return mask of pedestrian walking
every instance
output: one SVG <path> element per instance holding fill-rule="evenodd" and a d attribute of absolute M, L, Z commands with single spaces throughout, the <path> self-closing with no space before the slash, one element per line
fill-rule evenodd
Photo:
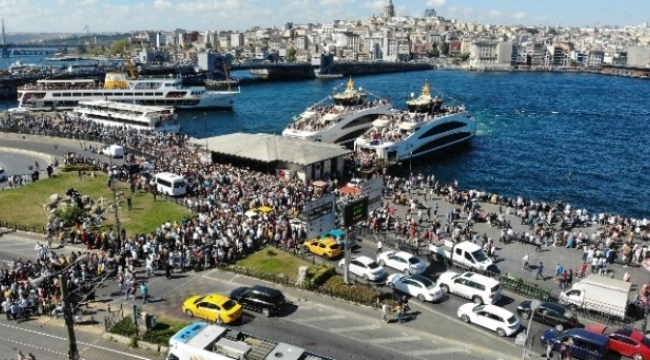
<path fill-rule="evenodd" d="M 546 360 L 551 360 L 553 356 L 553 344 L 552 342 L 548 342 L 546 348 Z"/>
<path fill-rule="evenodd" d="M 627 283 L 631 282 L 631 274 L 630 276 L 629 272 L 625 272 L 624 276 L 623 277 L 623 281 L 625 282 L 629 282 Z"/>
<path fill-rule="evenodd" d="M 404 312 L 403 308 L 401 304 L 399 304 L 395 307 L 395 311 L 397 314 L 397 319 L 399 323 L 403 323 L 404 321 Z"/>
<path fill-rule="evenodd" d="M 131 196 L 128 196 L 127 199 L 127 208 L 129 211 L 132 210 L 132 200 Z"/>
<path fill-rule="evenodd" d="M 540 262 L 537 268 L 536 279 L 537 280 L 541 277 L 542 280 L 546 280 L 545 279 L 543 275 L 543 269 L 544 267 L 542 262 Z"/>
<path fill-rule="evenodd" d="M 376 254 L 380 254 L 382 251 L 382 243 L 380 239 L 377 243 L 377 247 Z"/>
<path fill-rule="evenodd" d="M 527 252 L 523 258 L 522 261 L 523 269 L 528 271 L 529 269 L 530 271 L 529 264 L 529 253 Z"/>
<path fill-rule="evenodd" d="M 10 298 L 5 298 L 5 299 L 2 303 L 2 309 L 4 312 L 6 316 L 6 320 L 11 320 L 11 301 L 8 299 Z"/>
<path fill-rule="evenodd" d="M 143 304 L 147 302 L 148 290 L 148 288 L 145 282 L 142 282 L 140 285 L 140 292 L 142 297 L 143 303 Z"/>
<path fill-rule="evenodd" d="M 388 321 L 388 316 L 390 315 L 391 311 L 391 309 L 387 302 L 384 301 L 382 307 L 382 321 L 387 323 Z"/>

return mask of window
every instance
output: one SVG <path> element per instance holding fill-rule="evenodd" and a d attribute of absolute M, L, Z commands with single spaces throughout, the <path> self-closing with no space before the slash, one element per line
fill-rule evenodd
<path fill-rule="evenodd" d="M 464 127 L 467 125 L 463 122 L 455 121 L 449 121 L 451 122 L 444 123 L 438 126 L 433 127 L 420 136 L 419 135 L 419 139 L 420 139 L 436 135 L 445 133 L 452 130 Z"/>
<path fill-rule="evenodd" d="M 610 334 L 610 339 L 622 343 L 632 346 L 637 346 L 638 344 L 637 342 L 627 337 L 616 334 L 612 334 L 611 336 Z"/>
<path fill-rule="evenodd" d="M 167 187 L 171 188 L 172 186 L 172 185 L 169 181 L 158 178 L 156 180 L 157 185 L 158 184 Z"/>
<path fill-rule="evenodd" d="M 231 300 L 228 300 L 222 304 L 224 310 L 229 310 L 236 306 L 236 304 L 235 302 Z"/>
<path fill-rule="evenodd" d="M 471 257 L 470 253 L 466 252 L 464 254 L 465 259 L 470 262 L 473 263 L 475 262 L 473 258 Z"/>
<path fill-rule="evenodd" d="M 443 137 L 430 142 L 414 151 L 413 150 L 413 154 L 417 154 L 437 149 L 456 142 L 461 141 L 465 139 L 469 139 L 472 133 L 466 132 L 460 132 L 462 133 L 457 133 L 446 136 Z"/>
<path fill-rule="evenodd" d="M 53 93 L 53 97 L 61 97 L 61 93 Z"/>

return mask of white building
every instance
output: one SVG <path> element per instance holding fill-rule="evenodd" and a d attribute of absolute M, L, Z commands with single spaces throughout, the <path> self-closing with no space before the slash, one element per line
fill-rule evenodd
<path fill-rule="evenodd" d="M 634 67 L 650 67 L 650 46 L 635 46 L 633 47 L 629 47 L 627 53 L 627 66 Z"/>
<path fill-rule="evenodd" d="M 234 48 L 243 47 L 244 45 L 244 34 L 240 32 L 235 32 L 237 33 L 233 33 L 230 35 L 231 39 L 231 46 Z"/>
<path fill-rule="evenodd" d="M 469 66 L 473 69 L 509 69 L 512 61 L 513 45 L 512 41 L 481 40 L 471 42 L 470 49 Z"/>

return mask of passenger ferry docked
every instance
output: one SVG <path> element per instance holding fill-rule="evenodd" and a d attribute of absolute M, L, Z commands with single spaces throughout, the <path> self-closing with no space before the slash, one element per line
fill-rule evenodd
<path fill-rule="evenodd" d="M 431 100 L 433 104 L 430 112 L 419 112 L 401 111 L 374 121 L 371 129 L 356 140 L 354 146 L 356 152 L 390 163 L 407 160 L 418 157 L 423 156 L 468 142 L 475 136 L 476 130 L 475 120 L 465 110 L 464 106 L 450 107 L 445 107 L 441 98 L 436 97 Z M 423 87 L 421 97 L 430 96 L 430 87 L 428 83 Z M 426 107 L 417 107 L 416 109 L 426 109 Z"/>
<path fill-rule="evenodd" d="M 283 136 L 296 137 L 326 143 L 351 144 L 359 136 L 364 133 L 372 126 L 372 122 L 383 115 L 388 115 L 392 113 L 390 101 L 378 97 L 364 91 L 355 89 L 355 82 L 350 78 L 345 91 L 323 99 L 314 105 L 308 108 L 281 132 Z M 375 99 L 368 99 L 370 94 Z M 326 104 L 331 99 L 333 104 Z"/>
<path fill-rule="evenodd" d="M 165 107 L 137 105 L 105 100 L 83 100 L 74 108 L 73 113 L 84 120 L 96 122 L 107 126 L 116 127 L 125 127 L 143 130 L 150 130 L 170 132 L 178 132 L 180 128 L 179 122 L 173 108 Z"/>
<path fill-rule="evenodd" d="M 125 73 L 107 73 L 103 84 L 90 79 L 56 80 L 38 80 L 35 85 L 26 85 L 18 89 L 18 107 L 33 110 L 62 110 L 74 108 L 80 101 L 97 98 L 140 105 L 163 106 L 169 106 L 178 109 L 231 109 L 234 105 L 234 99 L 241 91 L 209 91 L 203 86 L 184 86 L 181 79 L 177 77 L 130 77 Z"/>

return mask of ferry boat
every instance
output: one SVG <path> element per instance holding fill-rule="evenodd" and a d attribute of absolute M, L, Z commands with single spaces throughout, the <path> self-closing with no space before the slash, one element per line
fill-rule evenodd
<path fill-rule="evenodd" d="M 79 102 L 78 106 L 74 107 L 73 113 L 84 120 L 96 122 L 107 126 L 116 127 L 125 127 L 143 130 L 151 130 L 169 132 L 178 132 L 180 128 L 179 122 L 173 108 L 165 107 L 137 105 L 105 100 L 85 100 Z"/>
<path fill-rule="evenodd" d="M 411 99 L 406 101 L 408 111 L 415 113 L 431 113 L 433 109 L 435 103 L 435 99 L 431 95 L 431 88 L 427 80 L 424 86 L 423 86 L 421 94 L 416 99 L 412 94 Z"/>
<path fill-rule="evenodd" d="M 239 87 L 237 90 L 209 91 L 203 86 L 184 86 L 180 77 L 151 77 L 133 76 L 129 77 L 126 73 L 112 72 L 106 74 L 103 84 L 90 79 L 53 80 L 49 79 L 38 80 L 35 85 L 28 85 L 18 88 L 18 106 L 32 110 L 71 110 L 81 101 L 96 98 L 139 105 L 162 106 L 169 106 L 178 109 L 233 109 L 235 97 L 240 93 Z"/>
<path fill-rule="evenodd" d="M 369 99 L 369 93 L 356 90 L 354 82 L 350 77 L 345 91 L 323 99 L 314 105 L 308 108 L 281 132 L 283 136 L 296 137 L 326 143 L 347 144 L 351 145 L 356 138 L 367 131 L 372 126 L 372 122 L 383 115 L 388 117 L 392 112 L 390 100 L 380 98 L 373 95 Z M 331 99 L 333 103 L 326 104 Z"/>
<path fill-rule="evenodd" d="M 355 140 L 354 149 L 360 155 L 365 155 L 385 163 L 392 163 L 411 159 L 427 155 L 469 142 L 476 135 L 476 125 L 471 115 L 467 113 L 463 106 L 445 107 L 441 98 L 434 97 L 431 112 L 420 112 L 400 111 L 378 119 L 372 123 L 372 128 Z M 423 89 L 423 97 L 430 89 L 427 85 Z M 419 107 L 423 110 L 427 107 Z"/>

